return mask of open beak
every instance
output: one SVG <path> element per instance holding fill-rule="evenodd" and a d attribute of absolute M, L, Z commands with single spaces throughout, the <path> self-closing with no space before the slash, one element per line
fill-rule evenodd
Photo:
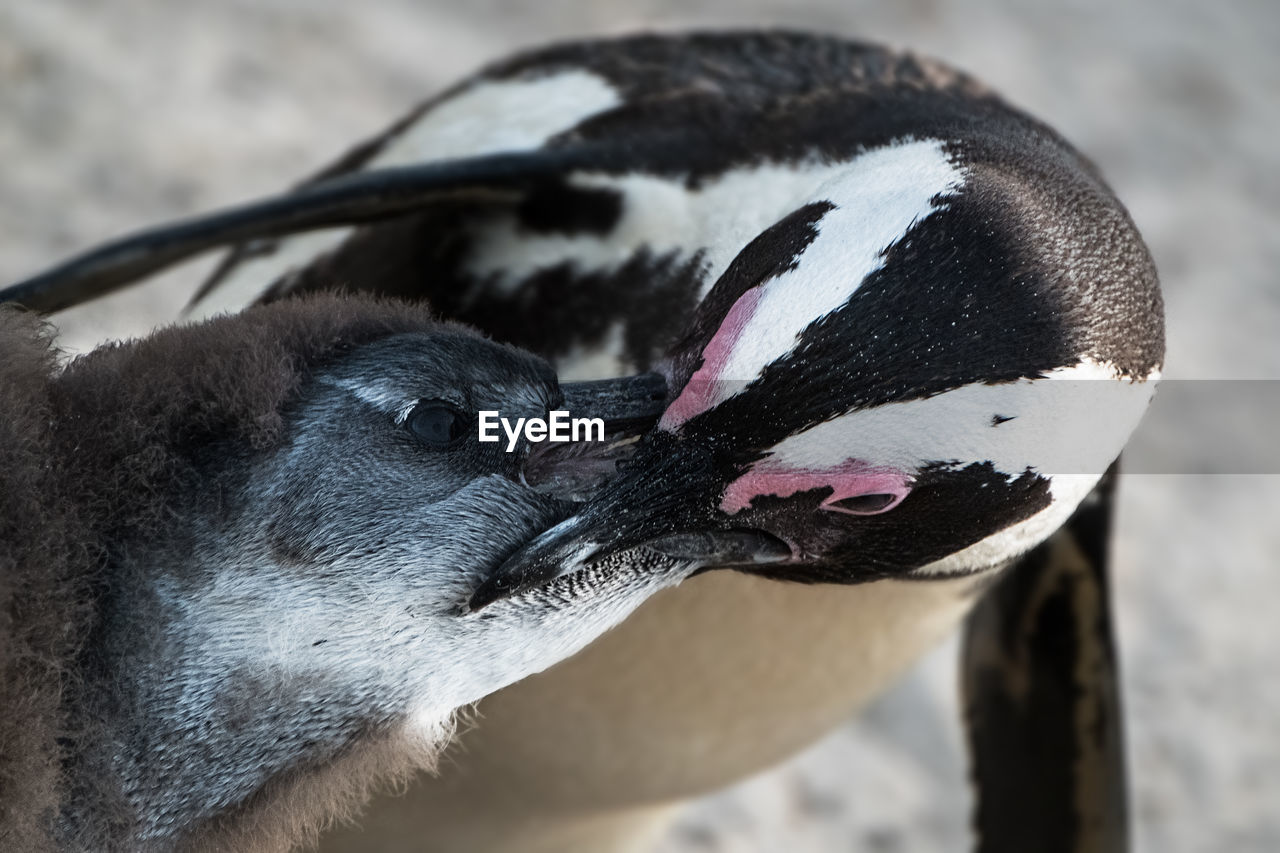
<path fill-rule="evenodd" d="M 621 378 L 560 384 L 563 400 L 559 407 L 575 420 L 599 420 L 603 425 L 602 436 L 589 426 L 584 436 L 569 442 L 544 442 L 532 445 L 523 466 L 524 483 L 534 489 L 567 501 L 581 503 L 586 501 L 617 473 L 619 463 L 632 454 L 639 438 L 655 424 L 665 408 L 667 393 L 665 379 L 659 374 L 652 373 Z"/>
<path fill-rule="evenodd" d="M 723 476 L 713 463 L 710 453 L 663 433 L 648 434 L 617 475 L 607 480 L 577 513 L 524 545 L 507 559 L 474 593 L 468 605 L 473 611 L 630 550 L 647 550 L 686 563 L 690 572 L 701 568 L 757 566 L 791 560 L 792 550 L 785 542 L 763 531 L 732 524 L 733 520 L 718 509 Z"/>

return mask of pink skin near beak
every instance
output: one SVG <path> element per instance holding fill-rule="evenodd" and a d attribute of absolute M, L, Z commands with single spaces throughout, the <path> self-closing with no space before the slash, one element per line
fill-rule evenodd
<path fill-rule="evenodd" d="M 912 476 L 896 469 L 873 465 L 863 460 L 849 459 L 833 467 L 819 469 L 789 468 L 765 459 L 729 485 L 723 494 L 720 510 L 732 515 L 749 506 L 754 497 L 767 495 L 786 497 L 802 491 L 829 486 L 834 492 L 822 503 L 822 508 L 851 515 L 871 515 L 887 511 L 897 506 L 911 490 Z M 727 380 L 722 373 L 748 323 L 756 312 L 763 294 L 763 287 L 757 286 L 748 290 L 735 302 L 703 351 L 702 363 L 664 413 L 659 424 L 660 429 L 674 431 L 691 418 L 717 404 L 722 397 L 720 385 Z M 842 500 L 872 494 L 893 496 L 889 503 L 874 510 L 859 511 L 836 505 Z"/>
<path fill-rule="evenodd" d="M 885 512 L 897 506 L 911 490 L 912 478 L 899 470 L 871 465 L 865 461 L 854 459 L 847 460 L 834 467 L 822 469 L 789 468 L 765 459 L 726 487 L 719 509 L 728 514 L 734 514 L 748 507 L 754 498 L 761 496 L 787 497 L 802 491 L 830 486 L 834 491 L 822 504 L 823 509 L 853 515 L 871 515 Z M 890 494 L 893 499 L 886 505 L 871 511 L 861 512 L 834 505 L 843 500 L 871 494 Z"/>
<path fill-rule="evenodd" d="M 758 286 L 747 291 L 736 301 L 703 351 L 702 364 L 685 385 L 677 399 L 671 403 L 661 418 L 658 428 L 672 432 L 690 418 L 710 408 L 720 401 L 719 384 L 727 379 L 721 374 L 747 324 L 755 312 L 763 293 L 763 288 Z"/>

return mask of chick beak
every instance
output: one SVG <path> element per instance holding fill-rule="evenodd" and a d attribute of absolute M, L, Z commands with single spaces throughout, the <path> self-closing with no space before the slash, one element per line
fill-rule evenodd
<path fill-rule="evenodd" d="M 473 611 L 607 559 L 625 556 L 625 552 L 647 550 L 684 563 L 690 572 L 704 568 L 757 566 L 788 561 L 794 556 L 791 546 L 765 531 L 732 525 L 733 519 L 709 507 L 707 497 L 721 491 L 717 473 L 709 468 L 707 455 L 699 452 L 674 452 L 647 439 L 621 473 L 609 480 L 577 513 L 522 546 L 479 586 L 468 603 Z"/>
<path fill-rule="evenodd" d="M 531 446 L 523 467 L 524 482 L 534 489 L 571 502 L 584 502 L 617 474 L 618 464 L 631 456 L 640 437 L 656 424 L 666 405 L 667 390 L 664 377 L 653 373 L 621 378 L 560 384 L 563 400 L 560 407 L 573 419 L 600 420 L 603 425 L 602 436 L 587 428 L 585 439 L 562 443 L 544 442 Z"/>
<path fill-rule="evenodd" d="M 656 372 L 613 379 L 563 383 L 560 386 L 563 397 L 563 406 L 573 417 L 602 418 L 607 428 L 648 430 L 664 412 L 668 396 L 665 378 Z"/>

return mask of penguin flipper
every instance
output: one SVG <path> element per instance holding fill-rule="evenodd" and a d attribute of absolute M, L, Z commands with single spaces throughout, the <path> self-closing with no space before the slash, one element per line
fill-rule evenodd
<path fill-rule="evenodd" d="M 612 146 L 587 146 L 497 154 L 341 174 L 305 184 L 289 192 L 126 235 L 93 248 L 0 291 L 0 302 L 16 302 L 43 313 L 61 310 L 104 295 L 207 250 L 327 228 L 388 220 L 417 212 L 443 201 L 507 205 L 521 201 L 532 187 L 556 182 L 557 177 L 570 171 L 587 168 L 612 155 Z"/>
<path fill-rule="evenodd" d="M 1012 853 L 1033 850 L 1045 853 L 1121 853 L 1128 850 L 1127 803 L 1119 681 L 1108 594 L 1108 552 L 1116 468 L 1115 464 L 1063 528 L 1004 572 L 967 619 L 962 657 L 962 678 L 966 728 L 977 800 L 974 817 L 975 849 L 981 853 Z"/>

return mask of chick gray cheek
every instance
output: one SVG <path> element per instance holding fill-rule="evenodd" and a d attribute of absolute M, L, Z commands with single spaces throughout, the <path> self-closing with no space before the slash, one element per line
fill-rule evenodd
<path fill-rule="evenodd" d="M 395 585 L 414 609 L 423 612 L 448 611 L 467 599 L 481 580 L 524 542 L 569 516 L 571 506 L 503 476 L 491 474 L 478 477 L 434 501 L 407 488 L 380 498 L 360 490 L 328 489 L 303 484 L 268 496 L 256 507 L 249 505 L 246 515 L 261 531 L 263 547 L 278 570 L 297 573 L 313 581 L 331 577 L 345 586 L 369 584 L 380 578 Z"/>
<path fill-rule="evenodd" d="M 526 485 L 503 476 L 490 475 L 475 479 L 447 500 L 439 502 L 433 508 L 448 529 L 454 531 L 455 542 L 463 544 L 472 565 L 487 570 L 526 541 L 568 517 L 573 509 L 572 504 L 538 492 Z"/>
<path fill-rule="evenodd" d="M 467 481 L 411 459 L 407 465 L 400 454 L 363 442 L 338 442 L 325 435 L 304 435 L 275 459 L 271 474 L 259 480 L 270 485 L 246 496 L 239 522 L 246 529 L 259 531 L 270 560 L 281 567 L 312 571 L 328 569 L 357 560 L 371 560 L 396 545 L 423 536 L 416 528 L 433 505 L 452 494 Z"/>

